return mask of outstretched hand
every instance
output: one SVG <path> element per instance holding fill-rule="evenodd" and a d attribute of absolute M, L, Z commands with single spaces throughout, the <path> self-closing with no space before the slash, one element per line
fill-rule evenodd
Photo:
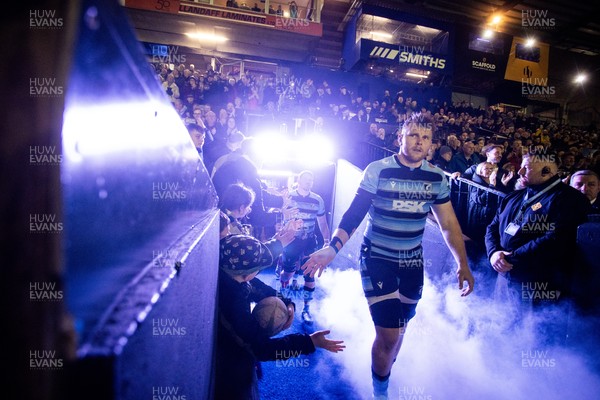
<path fill-rule="evenodd" d="M 474 287 L 474 278 L 471 271 L 469 267 L 459 267 L 456 273 L 457 275 L 458 282 L 462 297 L 469 295 L 473 291 Z M 467 286 L 465 288 L 464 284 L 465 280 L 467 282 Z"/>
<path fill-rule="evenodd" d="M 336 353 L 343 350 L 346 346 L 342 344 L 345 342 L 338 340 L 331 340 L 324 337 L 330 333 L 329 329 L 322 331 L 317 331 L 310 335 L 311 341 L 312 339 L 313 345 L 317 348 L 322 348 L 328 351 Z"/>
<path fill-rule="evenodd" d="M 320 277 L 322 273 L 330 262 L 335 258 L 336 254 L 332 247 L 324 247 L 310 255 L 308 260 L 301 266 L 301 269 L 304 273 L 304 275 L 308 275 L 313 278 L 315 274 L 318 270 L 318 277 Z"/>

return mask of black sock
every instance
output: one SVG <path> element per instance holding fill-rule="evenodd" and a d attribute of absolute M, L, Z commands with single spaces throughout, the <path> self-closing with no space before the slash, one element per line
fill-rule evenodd
<path fill-rule="evenodd" d="M 385 382 L 385 381 L 389 380 L 391 374 L 391 370 L 386 376 L 384 376 L 379 375 L 373 371 L 373 368 L 372 371 L 372 377 L 377 380 L 381 382 Z"/>

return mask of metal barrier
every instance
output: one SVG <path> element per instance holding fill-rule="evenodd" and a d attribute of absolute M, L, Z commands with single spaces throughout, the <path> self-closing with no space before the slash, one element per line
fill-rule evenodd
<path fill-rule="evenodd" d="M 451 192 L 451 201 L 463 233 L 470 238 L 475 241 L 483 243 L 485 235 L 486 228 L 492 220 L 495 214 L 501 199 L 506 195 L 505 193 L 486 187 L 464 178 L 451 179 L 449 173 L 445 173 L 450 184 Z"/>

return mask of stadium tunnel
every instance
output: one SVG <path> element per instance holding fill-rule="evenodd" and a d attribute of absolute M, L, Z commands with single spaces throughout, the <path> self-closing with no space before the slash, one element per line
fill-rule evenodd
<path fill-rule="evenodd" d="M 13 123 L 24 131 L 24 141 L 6 142 L 8 169 L 22 169 L 23 159 L 28 159 L 32 144 L 61 150 L 62 160 L 54 169 L 27 165 L 28 180 L 12 178 L 6 188 L 10 194 L 5 217 L 16 233 L 4 240 L 11 245 L 3 270 L 3 305 L 7 319 L 16 323 L 9 331 L 8 359 L 13 361 L 8 398 L 41 399 L 136 399 L 153 395 L 148 382 L 157 382 L 156 386 L 176 386 L 193 398 L 211 398 L 218 249 L 217 198 L 210 179 L 191 142 L 185 129 L 161 91 L 119 6 L 114 2 L 87 0 L 78 6 L 49 2 L 76 23 L 77 29 L 54 32 L 29 52 L 26 45 L 10 49 L 26 68 L 16 71 L 17 77 L 54 76 L 65 85 L 64 114 L 61 102 L 36 103 L 32 97 L 17 100 L 8 109 L 7 123 Z M 347 207 L 348 193 L 356 184 L 352 166 L 342 164 L 324 166 L 327 178 L 320 190 L 333 187 L 326 196 L 332 211 L 332 226 L 337 226 L 341 211 Z M 56 349 L 55 358 L 65 361 L 63 371 L 44 370 L 20 374 L 33 350 Z M 597 224 L 583 228 L 580 240 L 586 264 L 600 271 L 597 243 L 600 233 Z M 31 282 L 55 282 L 54 292 L 66 301 L 37 303 L 23 297 L 22 288 L 40 289 Z M 426 241 L 431 258 L 445 260 L 434 273 L 443 273 L 452 262 L 447 250 L 429 224 Z M 22 221 L 30 221 L 34 214 L 36 222 L 62 221 L 53 228 L 61 235 L 24 233 Z M 159 341 L 154 332 L 167 329 L 184 333 L 179 340 Z M 37 129 L 29 130 L 29 121 L 19 108 L 28 108 L 39 119 Z M 355 262 L 349 254 L 341 268 L 352 268 Z M 34 63 L 39 57 L 57 61 L 44 64 Z"/>

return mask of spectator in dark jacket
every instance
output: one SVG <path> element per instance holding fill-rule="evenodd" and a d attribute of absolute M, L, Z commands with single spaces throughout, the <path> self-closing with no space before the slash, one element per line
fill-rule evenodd
<path fill-rule="evenodd" d="M 270 337 L 260 327 L 251 314 L 251 302 L 258 302 L 267 297 L 277 296 L 277 291 L 255 277 L 261 270 L 273 265 L 273 257 L 267 247 L 251 236 L 241 235 L 228 235 L 220 243 L 218 317 L 215 395 L 215 400 L 258 400 L 259 396 L 257 383 L 260 376 L 260 361 L 277 360 L 284 360 L 294 356 L 311 354 L 318 347 L 334 352 L 343 351 L 342 341 L 329 340 L 325 337 L 330 331 L 318 331 L 312 334 L 291 334 L 280 337 Z M 288 308 L 289 319 L 284 326 L 284 330 L 290 327 L 294 317 L 294 305 L 289 299 L 283 299 Z"/>
<path fill-rule="evenodd" d="M 451 172 L 450 169 L 450 162 L 452 158 L 453 154 L 452 149 L 448 146 L 441 146 L 441 147 L 439 151 L 439 157 L 436 159 L 434 159 L 434 164 L 446 172 Z"/>
<path fill-rule="evenodd" d="M 493 189 L 497 189 L 497 177 L 498 167 L 494 164 L 487 162 L 482 162 L 477 165 L 475 169 L 475 174 L 465 178 L 471 180 L 480 186 L 469 185 L 468 225 L 465 230 L 466 234 L 474 240 L 480 241 L 485 235 L 487 226 L 493 218 L 498 206 L 498 196 L 490 193 L 481 187 Z"/>
<path fill-rule="evenodd" d="M 479 158 L 474 152 L 475 146 L 474 142 L 470 141 L 466 141 L 462 146 L 462 152 L 455 154 L 452 159 L 449 167 L 452 172 L 457 172 L 464 173 L 470 166 L 475 165 L 479 163 Z"/>
<path fill-rule="evenodd" d="M 562 182 L 558 175 L 558 168 L 553 157 L 548 155 L 526 154 L 518 173 L 520 177 L 517 185 L 525 190 L 516 190 L 503 199 L 493 220 L 488 227 L 485 240 L 488 256 L 493 269 L 498 273 L 497 289 L 504 287 L 506 298 L 502 299 L 502 304 L 510 308 L 509 313 L 516 312 L 517 320 L 523 320 L 531 310 L 539 310 L 544 306 L 562 306 L 569 297 L 573 282 L 576 236 L 577 226 L 586 221 L 590 205 L 586 197 Z M 543 325 L 542 339 L 561 344 L 566 336 L 566 319 L 553 321 Z M 563 310 L 558 315 L 566 315 Z"/>
<path fill-rule="evenodd" d="M 252 138 L 246 138 L 242 143 L 240 148 L 230 154 L 226 161 L 216 170 L 212 178 L 213 183 L 217 193 L 221 198 L 229 185 L 237 183 L 241 183 L 250 188 L 254 193 L 256 198 L 252 206 L 252 210 L 248 216 L 250 222 L 254 228 L 255 236 L 262 237 L 260 233 L 263 228 L 274 228 L 279 215 L 273 212 L 268 212 L 269 208 L 280 208 L 283 204 L 283 197 L 270 194 L 266 185 L 261 180 L 258 172 L 258 168 L 252 157 L 254 153 L 252 148 L 254 143 Z"/>
<path fill-rule="evenodd" d="M 587 197 L 592 207 L 592 214 L 600 214 L 600 202 L 598 199 L 598 195 L 600 191 L 600 178 L 594 171 L 588 170 L 578 170 L 570 178 L 570 186 L 575 188 Z"/>

